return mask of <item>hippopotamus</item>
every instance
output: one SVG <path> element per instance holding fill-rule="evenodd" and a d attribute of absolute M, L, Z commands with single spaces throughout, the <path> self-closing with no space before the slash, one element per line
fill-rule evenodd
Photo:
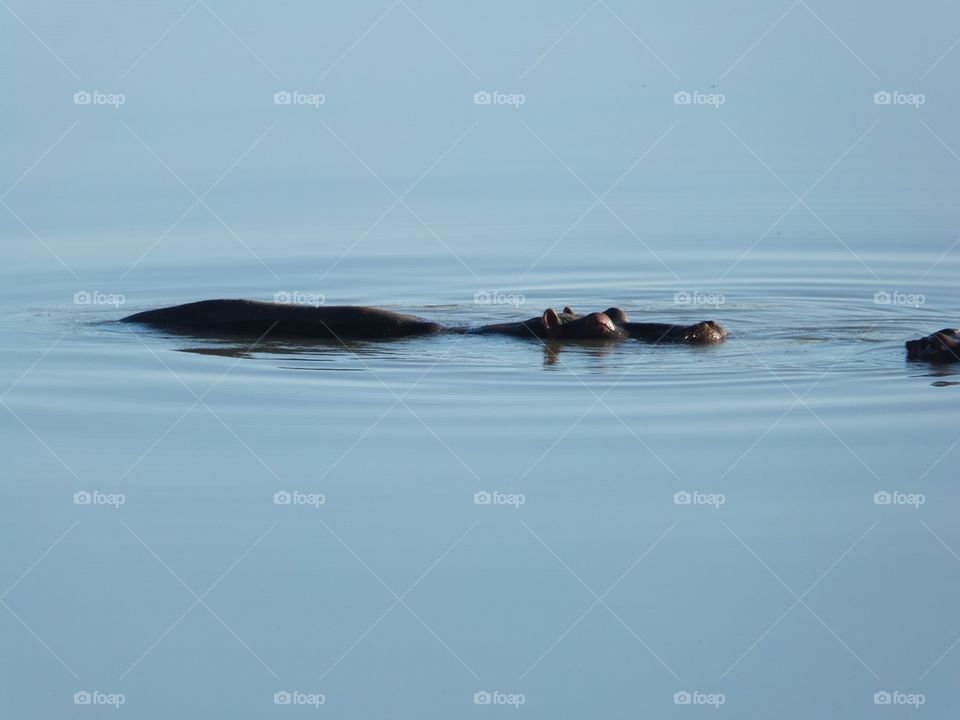
<path fill-rule="evenodd" d="M 905 343 L 908 359 L 936 363 L 960 362 L 960 330 L 947 328 L 939 331 L 917 340 L 910 340 Z"/>
<path fill-rule="evenodd" d="M 581 340 L 620 340 L 632 338 L 649 342 L 684 342 L 694 344 L 707 344 L 721 341 L 726 335 L 726 331 L 712 320 L 689 326 L 684 326 L 659 323 L 632 323 L 624 310 L 613 307 L 601 312 L 595 312 L 582 315 L 575 313 L 569 306 L 565 306 L 560 314 L 551 308 L 547 309 L 542 316 L 521 322 L 487 325 L 471 331 L 480 334 L 504 334 L 519 337 L 535 337 L 550 340 L 576 339 Z"/>
<path fill-rule="evenodd" d="M 184 334 L 238 337 L 302 340 L 311 339 L 383 339 L 435 334 L 444 330 L 441 325 L 418 318 L 377 308 L 358 306 L 328 306 L 318 307 L 247 300 L 220 300 L 202 301 L 142 312 L 123 318 L 122 322 L 139 323 Z"/>
<path fill-rule="evenodd" d="M 628 315 L 622 310 L 616 307 L 607 309 L 605 313 L 627 337 L 647 342 L 674 342 L 694 344 L 709 344 L 721 342 L 726 336 L 726 330 L 714 321 L 706 321 L 687 326 L 661 323 L 640 323 L 630 322 Z"/>
<path fill-rule="evenodd" d="M 567 305 L 560 314 L 552 308 L 548 308 L 542 315 L 525 321 L 493 324 L 471 329 L 460 328 L 459 331 L 477 334 L 498 334 L 524 338 L 537 338 L 551 341 L 564 340 L 619 340 L 625 337 L 624 333 L 606 313 L 596 312 L 583 315 L 574 313 Z"/>
<path fill-rule="evenodd" d="M 244 300 L 209 300 L 142 312 L 123 318 L 123 322 L 139 323 L 184 334 L 299 340 L 328 339 L 386 339 L 437 334 L 441 332 L 502 335 L 536 338 L 552 341 L 573 340 L 620 340 L 631 338 L 652 342 L 712 343 L 721 341 L 727 333 L 713 321 L 684 326 L 656 323 L 632 323 L 625 312 L 617 308 L 580 315 L 567 306 L 559 313 L 549 307 L 542 315 L 524 321 L 486 325 L 478 327 L 448 327 L 416 317 L 373 307 L 355 306 L 326 306 L 318 307 Z"/>

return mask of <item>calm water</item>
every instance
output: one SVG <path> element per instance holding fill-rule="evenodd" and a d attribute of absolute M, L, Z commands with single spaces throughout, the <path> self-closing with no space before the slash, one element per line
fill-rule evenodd
<path fill-rule="evenodd" d="M 398 714 L 442 717 L 496 711 L 472 705 L 475 692 L 523 693 L 523 712 L 536 717 L 685 715 L 674 692 L 723 693 L 725 716 L 757 716 L 790 695 L 789 718 L 827 711 L 867 717 L 877 691 L 921 692 L 939 717 L 957 701 L 951 646 L 960 630 L 953 608 L 960 591 L 955 464 L 957 389 L 953 372 L 905 362 L 901 342 L 958 317 L 952 257 L 929 269 L 936 253 L 887 251 L 862 255 L 886 280 L 864 279 L 858 262 L 839 253 L 794 253 L 789 275 L 761 251 L 720 282 L 707 247 L 700 262 L 676 261 L 689 283 L 666 282 L 625 249 L 627 270 L 553 265 L 516 288 L 505 274 L 487 285 L 527 296 L 521 308 L 476 305 L 460 281 L 429 274 L 430 258 L 367 257 L 330 281 L 313 280 L 333 255 L 304 263 L 278 254 L 267 258 L 287 282 L 282 286 L 253 264 L 163 269 L 108 288 L 127 295 L 123 308 L 72 305 L 77 282 L 48 275 L 6 276 L 3 295 L 5 456 L 2 569 L 12 587 L 3 600 L 5 704 L 25 715 L 60 716 L 78 690 L 122 693 L 136 717 L 165 717 L 188 705 L 191 713 L 257 717 L 274 711 L 273 692 L 323 693 L 322 712 L 345 718 Z M 235 347 L 165 336 L 112 322 L 129 311 L 203 296 L 269 297 L 281 290 L 325 293 L 329 302 L 370 301 L 455 323 L 529 316 L 549 304 L 589 309 L 618 304 L 638 316 L 680 321 L 714 317 L 731 331 L 726 344 L 710 348 L 571 345 L 554 354 L 535 341 L 459 336 L 336 346 L 256 348 L 237 357 Z M 875 291 L 923 292 L 921 307 L 874 304 Z M 922 493 L 923 505 L 876 505 L 874 492 Z M 79 491 L 123 495 L 122 506 L 73 504 Z M 717 308 L 676 305 L 677 291 L 716 295 Z M 274 492 L 299 492 L 302 504 L 274 504 Z M 474 504 L 477 492 L 502 493 L 503 504 Z M 677 492 L 700 493 L 690 505 L 674 503 Z"/>
<path fill-rule="evenodd" d="M 960 492 L 957 488 L 959 370 L 905 362 L 903 341 L 960 323 L 958 9 L 944 0 L 892 3 L 531 2 L 185 3 L 7 0 L 1 4 L 0 275 L 0 717 L 266 718 L 677 717 L 783 718 L 912 716 L 955 717 L 960 704 Z M 323 296 L 327 303 L 380 305 L 459 325 L 520 319 L 568 304 L 583 312 L 619 305 L 638 320 L 723 322 L 730 337 L 711 348 L 571 344 L 558 349 L 515 339 L 459 335 L 350 345 L 240 347 L 168 336 L 115 322 L 138 310 L 214 297 L 270 298 L 281 292 Z M 474 294 L 494 291 L 517 302 L 478 305 Z"/>

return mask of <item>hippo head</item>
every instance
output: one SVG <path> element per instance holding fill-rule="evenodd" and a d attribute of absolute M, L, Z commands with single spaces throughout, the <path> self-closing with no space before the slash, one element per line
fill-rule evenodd
<path fill-rule="evenodd" d="M 722 341 L 727 335 L 726 330 L 713 320 L 698 323 L 689 327 L 683 341 L 700 344 L 709 344 Z"/>
<path fill-rule="evenodd" d="M 714 321 L 701 322 L 688 326 L 671 326 L 655 323 L 630 323 L 629 315 L 620 308 L 610 307 L 603 313 L 608 317 L 628 336 L 655 341 L 684 342 L 694 344 L 710 344 L 721 342 L 727 335 L 726 330 L 720 325 Z"/>
<path fill-rule="evenodd" d="M 955 362 L 960 361 L 960 329 L 944 329 L 918 340 L 906 341 L 907 355 L 909 359 L 936 363 Z"/>
<path fill-rule="evenodd" d="M 551 340 L 619 340 L 625 337 L 624 331 L 618 327 L 616 322 L 604 312 L 597 312 L 581 315 L 574 313 L 568 305 L 563 308 L 563 312 L 558 314 L 553 308 L 548 308 L 542 316 L 546 337 Z"/>

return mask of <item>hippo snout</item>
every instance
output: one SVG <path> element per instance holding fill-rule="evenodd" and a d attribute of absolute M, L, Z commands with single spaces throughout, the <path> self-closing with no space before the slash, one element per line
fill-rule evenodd
<path fill-rule="evenodd" d="M 905 342 L 908 359 L 939 363 L 950 363 L 960 361 L 960 330 L 948 328 L 919 339 Z"/>
<path fill-rule="evenodd" d="M 711 320 L 692 325 L 690 336 L 690 341 L 705 344 L 721 342 L 726 337 L 727 333 L 725 329 L 717 322 Z"/>

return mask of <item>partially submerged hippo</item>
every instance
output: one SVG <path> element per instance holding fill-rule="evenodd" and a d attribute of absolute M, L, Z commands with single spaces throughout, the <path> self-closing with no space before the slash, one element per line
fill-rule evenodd
<path fill-rule="evenodd" d="M 579 315 L 568 306 L 560 313 L 549 307 L 542 315 L 525 321 L 493 324 L 473 329 L 459 329 L 459 331 L 478 334 L 499 334 L 525 338 L 533 337 L 550 341 L 567 340 L 621 340 L 628 336 L 607 313 L 597 312 Z"/>
<path fill-rule="evenodd" d="M 709 321 L 687 326 L 658 323 L 631 323 L 626 313 L 618 308 L 610 308 L 603 312 L 595 312 L 580 316 L 567 305 L 560 314 L 550 308 L 542 316 L 525 321 L 484 326 L 472 331 L 481 334 L 504 334 L 519 337 L 535 337 L 550 340 L 578 339 L 583 340 L 620 340 L 630 338 L 651 342 L 682 342 L 700 344 L 719 342 L 726 336 L 725 330 L 713 321 Z"/>
<path fill-rule="evenodd" d="M 907 359 L 937 363 L 960 362 L 960 330 L 947 328 L 920 339 L 906 342 Z"/>
<path fill-rule="evenodd" d="M 243 300 L 208 300 L 138 313 L 124 318 L 123 322 L 139 323 L 175 332 L 196 335 L 228 336 L 233 338 L 306 340 L 321 339 L 386 339 L 436 334 L 441 332 L 491 334 L 538 338 L 551 341 L 570 340 L 619 340 L 631 338 L 652 342 L 712 343 L 721 341 L 727 333 L 713 321 L 684 326 L 656 323 L 631 323 L 626 313 L 617 308 L 581 315 L 565 306 L 560 314 L 550 307 L 542 315 L 525 321 L 488 325 L 477 328 L 447 327 L 415 317 L 377 308 L 357 306 L 328 306 L 318 307 Z"/>
<path fill-rule="evenodd" d="M 177 306 L 142 312 L 123 318 L 122 322 L 140 323 L 165 330 L 194 335 L 208 335 L 250 338 L 256 340 L 265 338 L 302 340 L 309 339 L 380 339 L 435 334 L 444 330 L 441 325 L 410 316 L 376 308 L 357 306 L 329 306 L 318 307 L 247 300 L 207 300 Z"/>
<path fill-rule="evenodd" d="M 608 316 L 627 337 L 652 343 L 667 342 L 675 342 L 695 344 L 711 344 L 723 341 L 727 334 L 724 328 L 714 321 L 706 321 L 687 326 L 659 323 L 640 323 L 630 322 L 626 313 L 618 308 L 609 308 L 604 314 Z"/>

